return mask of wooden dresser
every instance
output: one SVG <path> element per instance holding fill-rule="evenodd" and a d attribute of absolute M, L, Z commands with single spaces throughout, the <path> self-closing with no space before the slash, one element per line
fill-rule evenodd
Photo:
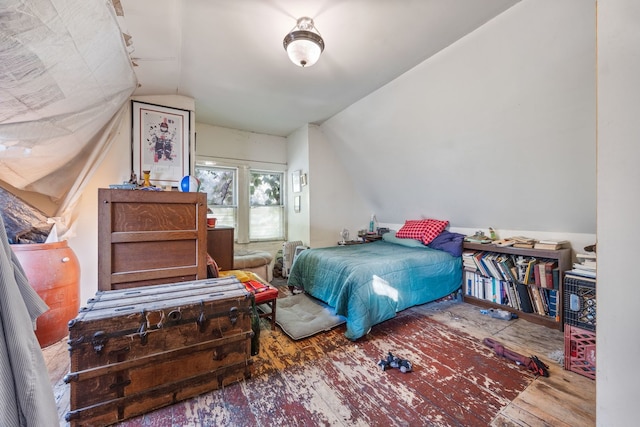
<path fill-rule="evenodd" d="M 207 253 L 214 259 L 220 270 L 230 270 L 234 268 L 234 227 L 218 226 L 214 228 L 207 228 Z"/>
<path fill-rule="evenodd" d="M 98 290 L 111 290 L 203 279 L 207 279 L 206 260 L 206 244 L 207 240 L 206 219 L 206 194 L 193 192 L 130 190 L 98 189 Z"/>

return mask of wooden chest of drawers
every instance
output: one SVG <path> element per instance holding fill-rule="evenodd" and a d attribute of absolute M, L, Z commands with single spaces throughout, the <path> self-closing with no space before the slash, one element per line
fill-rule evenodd
<path fill-rule="evenodd" d="M 98 212 L 99 216 L 98 233 L 98 290 L 109 290 L 201 279 L 206 279 L 206 239 L 206 194 L 193 192 L 100 189 L 98 189 Z"/>

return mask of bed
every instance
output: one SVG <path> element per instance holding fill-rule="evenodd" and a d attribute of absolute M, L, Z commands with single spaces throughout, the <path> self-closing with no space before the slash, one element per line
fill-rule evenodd
<path fill-rule="evenodd" d="M 336 314 L 346 317 L 346 337 L 355 340 L 365 335 L 373 325 L 395 317 L 396 313 L 410 307 L 439 299 L 453 293 L 461 286 L 462 276 L 461 254 L 462 239 L 443 248 L 455 248 L 451 250 L 436 249 L 413 239 L 399 239 L 390 233 L 383 240 L 362 244 L 308 249 L 299 253 L 291 269 L 288 280 L 289 286 L 300 288 L 306 293 L 324 302 L 335 309 Z M 448 233 L 448 241 L 453 242 L 450 236 L 456 233 Z"/>

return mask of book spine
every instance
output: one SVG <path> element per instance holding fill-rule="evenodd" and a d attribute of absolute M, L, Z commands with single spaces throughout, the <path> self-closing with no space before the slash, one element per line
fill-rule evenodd
<path fill-rule="evenodd" d="M 516 287 L 521 305 L 521 311 L 528 313 L 532 313 L 534 312 L 532 304 L 530 294 L 529 296 L 528 286 L 517 282 Z"/>
<path fill-rule="evenodd" d="M 549 316 L 554 317 L 557 321 L 561 320 L 559 318 L 558 304 L 557 295 L 558 291 L 554 289 L 548 289 L 547 292 L 548 301 L 549 309 Z"/>
<path fill-rule="evenodd" d="M 558 265 L 556 264 L 558 263 L 551 261 L 545 263 L 545 270 L 544 268 L 545 276 L 545 280 L 546 288 L 550 289 L 554 288 L 553 281 L 553 272 L 554 268 Z"/>

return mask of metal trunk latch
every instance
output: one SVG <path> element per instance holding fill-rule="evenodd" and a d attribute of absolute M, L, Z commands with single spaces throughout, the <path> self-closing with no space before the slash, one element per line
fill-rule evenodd
<path fill-rule="evenodd" d="M 95 332 L 92 338 L 91 342 L 95 352 L 99 355 L 101 354 L 108 340 L 108 338 L 107 334 L 103 331 L 98 331 L 96 332 Z"/>
<path fill-rule="evenodd" d="M 206 327 L 206 317 L 204 311 L 204 301 L 200 301 L 200 313 L 196 321 L 198 328 L 199 332 L 202 333 L 205 331 Z"/>
<path fill-rule="evenodd" d="M 232 325 L 235 326 L 239 316 L 239 311 L 237 307 L 231 307 L 229 311 L 229 318 Z"/>
<path fill-rule="evenodd" d="M 144 309 L 141 314 L 142 318 L 140 327 L 138 331 L 138 334 L 140 338 L 141 344 L 143 346 L 147 344 L 147 338 L 148 336 L 147 331 L 147 327 L 146 312 Z"/>

